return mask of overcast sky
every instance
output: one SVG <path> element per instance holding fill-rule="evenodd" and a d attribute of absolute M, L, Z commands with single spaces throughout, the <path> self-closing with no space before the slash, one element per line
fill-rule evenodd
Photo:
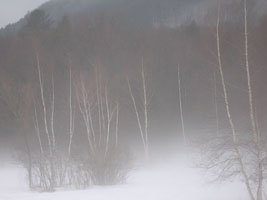
<path fill-rule="evenodd" d="M 32 10 L 48 0 L 0 0 L 0 29 L 8 24 L 13 23 L 17 21 L 24 16 L 27 12 Z"/>

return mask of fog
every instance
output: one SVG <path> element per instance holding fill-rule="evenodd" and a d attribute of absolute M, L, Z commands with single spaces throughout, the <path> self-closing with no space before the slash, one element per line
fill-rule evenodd
<path fill-rule="evenodd" d="M 209 0 L 192 1 L 128 0 L 98 1 L 52 0 L 43 4 L 0 31 L 0 180 L 7 180 L 0 183 L 0 199 L 71 199 L 75 198 L 110 199 L 154 199 L 204 199 L 239 199 L 262 200 L 266 199 L 266 150 L 267 74 L 266 62 L 267 42 L 267 6 L 266 1 L 241 0 L 237 1 L 222 0 L 217 2 Z"/>
<path fill-rule="evenodd" d="M 201 171 L 191 167 L 185 159 L 180 157 L 178 157 L 166 160 L 164 163 L 154 163 L 146 167 L 141 167 L 133 171 L 129 176 L 127 184 L 122 185 L 101 187 L 97 186 L 92 187 L 88 190 L 81 190 L 75 191 L 71 190 L 65 191 L 60 190 L 55 193 L 48 193 L 46 194 L 33 192 L 29 193 L 24 181 L 23 169 L 12 166 L 2 169 L 0 174 L 1 180 L 6 179 L 5 184 L 1 183 L 0 196 L 1 199 L 20 199 L 24 200 L 33 199 L 51 200 L 56 199 L 74 199 L 72 198 L 84 199 L 89 198 L 103 200 L 109 199 L 114 200 L 133 199 L 151 199 L 155 200 L 168 199 L 195 199 L 196 197 L 201 200 L 207 200 L 216 198 L 221 200 L 228 199 L 245 199 L 247 198 L 245 187 L 237 181 L 233 181 L 226 184 L 212 183 L 208 182 L 207 173 L 206 175 Z"/>

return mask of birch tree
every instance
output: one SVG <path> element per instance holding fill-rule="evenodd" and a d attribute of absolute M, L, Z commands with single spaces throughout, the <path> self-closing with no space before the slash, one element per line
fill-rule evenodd
<path fill-rule="evenodd" d="M 262 200 L 263 196 L 263 190 L 262 192 L 264 177 L 264 168 L 263 163 L 265 158 L 266 152 L 264 152 L 260 142 L 261 140 L 259 131 L 257 125 L 254 107 L 252 86 L 251 81 L 251 75 L 249 62 L 248 41 L 248 31 L 247 8 L 247 1 L 243 0 L 244 18 L 244 29 L 245 65 L 246 69 L 249 113 L 252 130 L 251 134 L 248 135 L 244 134 L 242 136 L 237 134 L 235 125 L 230 107 L 229 95 L 226 87 L 225 74 L 224 76 L 222 57 L 221 48 L 220 25 L 220 0 L 218 6 L 218 13 L 216 27 L 216 37 L 217 55 L 218 67 L 223 91 L 224 103 L 231 132 L 231 137 L 218 136 L 219 139 L 211 142 L 212 144 L 208 150 L 210 155 L 208 163 L 206 165 L 209 169 L 218 168 L 220 169 L 219 176 L 223 178 L 231 178 L 236 175 L 241 175 L 243 181 L 244 181 L 250 200 Z"/>
<path fill-rule="evenodd" d="M 83 74 L 80 78 L 80 82 L 77 86 L 77 91 L 78 105 L 86 128 L 86 135 L 88 142 L 88 155 L 87 166 L 90 173 L 90 179 L 93 184 L 105 185 L 108 184 L 115 184 L 124 180 L 125 180 L 129 165 L 129 159 L 126 149 L 120 149 L 119 140 L 119 103 L 111 99 L 107 82 L 102 80 L 103 78 L 99 70 L 98 66 L 95 67 L 95 81 L 90 83 L 96 87 L 88 87 L 90 78 Z"/>
<path fill-rule="evenodd" d="M 46 168 L 46 171 L 45 176 L 47 177 L 47 181 L 49 182 L 48 188 L 46 188 L 46 190 L 53 191 L 56 185 L 56 177 L 55 166 L 56 140 L 54 128 L 54 120 L 55 102 L 54 83 L 54 79 L 52 75 L 52 89 L 50 103 L 50 122 L 48 119 L 48 113 L 47 104 L 44 91 L 44 81 L 42 75 L 40 61 L 39 55 L 37 51 L 36 52 L 36 60 L 38 76 L 39 87 L 41 99 L 42 111 L 43 116 L 42 118 L 43 122 L 48 145 L 48 152 L 49 168 Z"/>
<path fill-rule="evenodd" d="M 147 85 L 147 79 L 146 74 L 144 68 L 144 61 L 142 57 L 141 64 L 141 74 L 142 84 L 141 89 L 142 87 L 141 109 L 138 109 L 138 107 L 136 97 L 133 92 L 131 84 L 129 79 L 127 78 L 128 87 L 131 98 L 133 104 L 134 110 L 136 117 L 140 134 L 143 146 L 145 153 L 146 158 L 148 159 L 149 157 L 149 141 L 148 124 L 149 118 L 148 120 L 149 114 L 148 116 L 149 106 L 149 95 Z"/>
<path fill-rule="evenodd" d="M 218 137 L 219 133 L 219 120 L 218 109 L 217 94 L 217 81 L 216 72 L 214 72 L 214 102 L 215 112 L 216 128 L 216 134 Z"/>
<path fill-rule="evenodd" d="M 256 149 L 256 155 L 257 159 L 256 159 L 258 171 L 257 169 L 257 179 L 258 179 L 257 183 L 258 185 L 256 194 L 254 198 L 258 200 L 262 200 L 263 196 L 263 190 L 262 192 L 263 184 L 263 164 L 262 151 L 260 141 L 260 135 L 257 128 L 257 125 L 255 117 L 254 105 L 252 87 L 251 79 L 250 66 L 249 60 L 248 43 L 248 21 L 247 4 L 247 0 L 244 0 L 244 32 L 245 52 L 245 61 L 246 65 L 247 83 L 248 91 L 249 103 L 249 107 L 250 119 L 252 127 L 252 131 L 254 144 Z"/>
<path fill-rule="evenodd" d="M 186 139 L 185 130 L 184 119 L 183 110 L 182 99 L 181 84 L 180 68 L 179 64 L 178 67 L 178 87 L 179 103 L 180 115 L 181 125 L 182 131 L 183 141 L 184 147 L 186 144 Z"/>
<path fill-rule="evenodd" d="M 73 94 L 72 87 L 72 67 L 71 60 L 69 60 L 69 138 L 68 151 L 68 155 L 69 159 L 71 155 L 72 141 L 73 143 L 74 128 L 75 112 L 74 108 L 73 107 L 73 101 L 72 92 Z"/>

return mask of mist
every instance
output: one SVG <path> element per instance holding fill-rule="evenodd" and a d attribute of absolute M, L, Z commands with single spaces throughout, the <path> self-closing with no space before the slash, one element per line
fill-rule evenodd
<path fill-rule="evenodd" d="M 266 1 L 262 0 L 255 1 L 249 0 L 231 1 L 193 0 L 187 1 L 133 0 L 93 1 L 79 0 L 54 0 L 45 2 L 34 10 L 22 16 L 20 20 L 0 29 L 0 178 L 4 181 L 0 183 L 0 199 L 86 199 L 166 199 L 172 200 L 177 199 L 237 199 L 266 200 L 266 117 L 267 107 L 266 78 L 267 74 L 266 59 L 267 25 Z"/>

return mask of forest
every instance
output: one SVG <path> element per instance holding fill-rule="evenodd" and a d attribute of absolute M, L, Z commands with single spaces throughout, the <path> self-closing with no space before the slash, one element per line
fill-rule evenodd
<path fill-rule="evenodd" d="M 31 190 L 38 191 L 52 192 L 60 188 L 86 189 L 94 185 L 112 185 L 125 183 L 130 172 L 134 170 L 136 161 L 141 159 L 144 163 L 148 163 L 160 154 L 168 156 L 168 152 L 191 152 L 196 148 L 199 155 L 198 167 L 212 172 L 216 180 L 230 180 L 235 176 L 244 183 L 249 200 L 265 200 L 267 153 L 266 144 L 267 78 L 267 14 L 255 19 L 253 10 L 254 2 L 249 0 L 242 0 L 233 6 L 232 21 L 227 18 L 225 14 L 227 7 L 218 1 L 205 23 L 191 20 L 177 26 L 159 23 L 153 18 L 152 23 L 130 22 L 117 12 L 97 12 L 65 13 L 61 18 L 56 20 L 41 8 L 28 13 L 17 28 L 8 27 L 0 31 L 0 137 L 1 153 L 8 153 L 26 169 L 28 186 Z"/>

